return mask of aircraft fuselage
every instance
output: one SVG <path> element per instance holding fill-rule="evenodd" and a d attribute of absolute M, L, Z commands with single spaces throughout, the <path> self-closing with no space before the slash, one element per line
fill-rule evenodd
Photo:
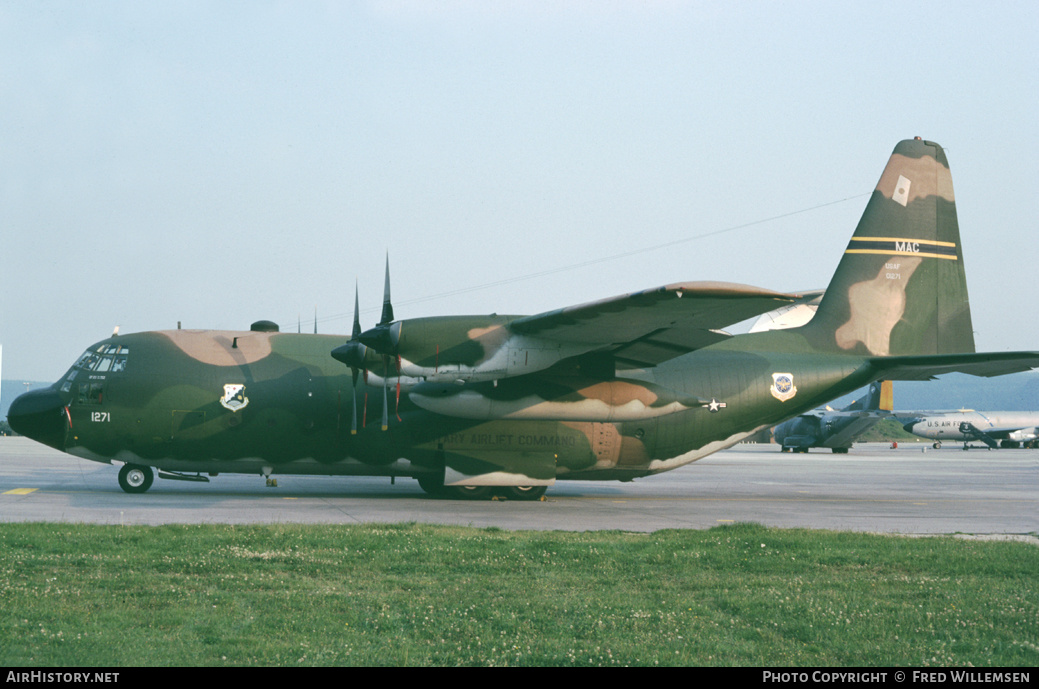
<path fill-rule="evenodd" d="M 905 429 L 915 435 L 939 441 L 967 441 L 975 439 L 978 431 L 991 436 L 996 439 L 1019 443 L 1033 441 L 1039 438 L 1039 413 L 1031 412 L 996 412 L 960 411 L 926 414 L 905 424 Z"/>
<path fill-rule="evenodd" d="M 50 395 L 50 402 L 37 404 L 49 417 L 48 425 L 28 428 L 26 433 L 69 454 L 101 462 L 119 461 L 177 472 L 356 475 L 419 475 L 449 470 L 463 476 L 486 474 L 487 466 L 499 467 L 499 474 L 518 474 L 542 484 L 565 478 L 625 480 L 672 469 L 733 444 L 750 433 L 860 386 L 869 375 L 859 357 L 760 353 L 721 344 L 691 353 L 648 371 L 619 372 L 615 377 L 597 378 L 579 373 L 448 386 L 438 398 L 434 389 L 420 407 L 408 395 L 423 384 L 402 376 L 400 392 L 392 366 L 385 381 L 373 371 L 359 377 L 355 393 L 350 369 L 330 357 L 330 352 L 345 341 L 344 336 L 254 332 L 164 331 L 118 336 L 94 344 L 64 378 L 38 395 Z M 777 332 L 733 337 L 768 340 L 770 350 L 788 334 Z M 388 427 L 382 430 L 383 391 L 387 391 Z M 532 404 L 542 412 L 525 412 Z"/>

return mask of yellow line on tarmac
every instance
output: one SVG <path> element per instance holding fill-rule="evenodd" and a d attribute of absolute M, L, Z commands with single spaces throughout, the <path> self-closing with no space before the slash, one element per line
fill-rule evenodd
<path fill-rule="evenodd" d="M 24 495 L 28 494 L 37 490 L 36 488 L 18 488 L 2 493 L 5 495 Z"/>

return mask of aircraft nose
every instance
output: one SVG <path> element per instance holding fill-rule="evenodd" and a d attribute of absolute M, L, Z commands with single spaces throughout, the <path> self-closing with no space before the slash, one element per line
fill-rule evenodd
<path fill-rule="evenodd" d="M 49 388 L 26 392 L 13 401 L 8 412 L 8 421 L 13 431 L 56 449 L 63 449 L 67 427 L 63 400 L 55 390 Z"/>

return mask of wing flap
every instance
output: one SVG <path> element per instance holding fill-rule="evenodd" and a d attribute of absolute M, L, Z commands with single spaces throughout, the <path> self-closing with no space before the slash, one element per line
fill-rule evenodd
<path fill-rule="evenodd" d="M 891 415 L 883 412 L 852 412 L 853 420 L 827 439 L 821 444 L 825 447 L 846 447 L 851 445 L 856 438 L 884 418 Z"/>
<path fill-rule="evenodd" d="M 614 347 L 610 351 L 622 367 L 649 367 L 659 363 L 729 338 L 730 334 L 716 330 L 706 330 L 695 328 L 675 327 L 670 329 L 661 330 L 634 341 Z"/>

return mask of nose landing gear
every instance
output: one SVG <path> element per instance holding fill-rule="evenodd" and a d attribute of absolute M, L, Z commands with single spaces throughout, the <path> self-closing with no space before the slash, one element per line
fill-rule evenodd
<path fill-rule="evenodd" d="M 120 470 L 118 477 L 120 487 L 126 492 L 131 494 L 144 493 L 151 487 L 155 476 L 151 467 L 132 464 L 125 464 Z"/>

